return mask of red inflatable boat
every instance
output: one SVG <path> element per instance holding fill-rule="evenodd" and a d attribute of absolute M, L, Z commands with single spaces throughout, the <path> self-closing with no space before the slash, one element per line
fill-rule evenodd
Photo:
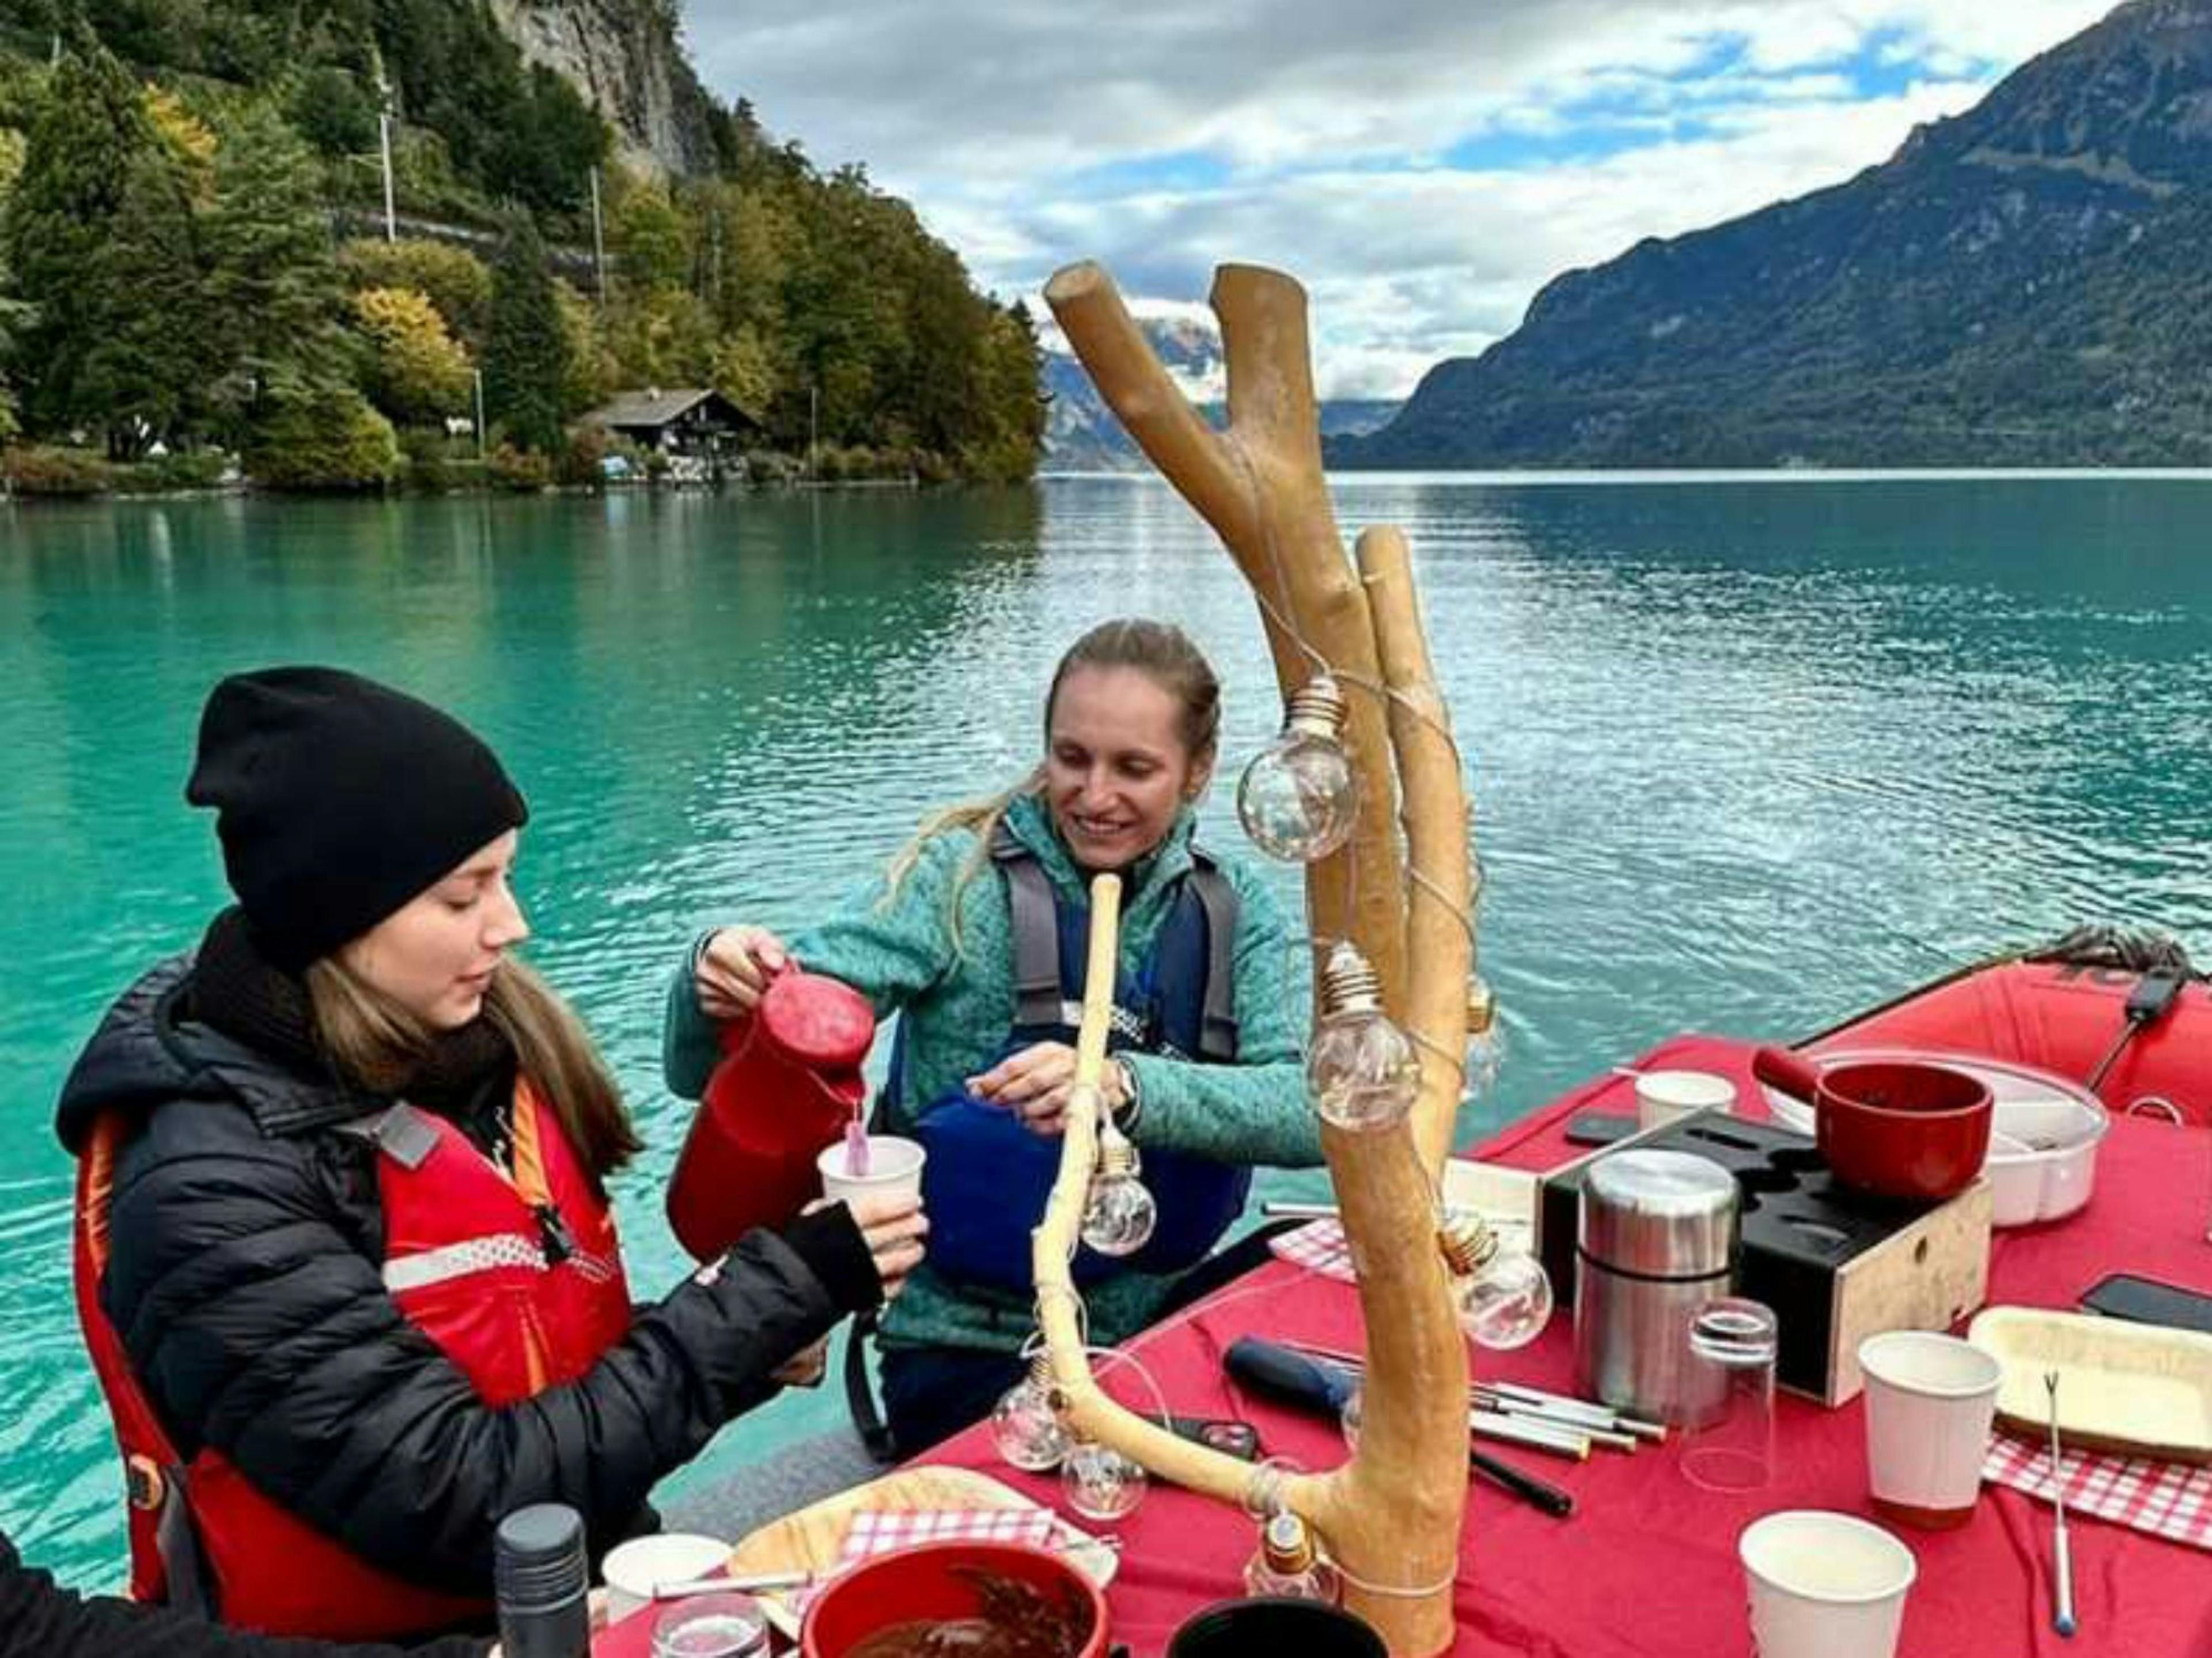
<path fill-rule="evenodd" d="M 2212 1125 L 2212 987 L 2171 944 L 2099 932 L 2071 936 L 2042 952 L 1994 959 L 1928 985 L 1820 1035 L 1805 1046 L 1814 1052 L 1879 1048 L 1978 1054 L 2048 1072 L 2084 1085 L 2116 1114 L 2157 1115 L 2199 1126 Z"/>

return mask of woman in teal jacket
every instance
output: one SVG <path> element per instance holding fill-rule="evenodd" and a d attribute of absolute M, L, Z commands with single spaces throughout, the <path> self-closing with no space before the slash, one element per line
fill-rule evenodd
<path fill-rule="evenodd" d="M 1124 881 L 1117 1003 L 1135 1004 L 1103 1087 L 1107 1105 L 1146 1157 L 1146 1179 L 1164 1183 L 1164 1231 L 1185 1211 L 1200 1209 L 1225 1224 L 1252 1165 L 1313 1166 L 1322 1159 L 1300 1061 L 1303 1022 L 1289 976 L 1295 944 L 1275 901 L 1252 872 L 1193 847 L 1194 806 L 1211 776 L 1218 723 L 1218 684 L 1201 654 L 1176 628 L 1140 620 L 1106 623 L 1087 634 L 1062 659 L 1046 701 L 1046 755 L 1022 784 L 994 799 L 951 808 L 924 824 L 910 845 L 852 903 L 799 935 L 788 945 L 760 926 L 728 926 L 702 937 L 674 979 L 665 1032 L 665 1066 L 670 1087 L 697 1098 L 719 1054 L 719 1023 L 749 1012 L 771 976 L 793 958 L 866 993 L 880 1017 L 902 1015 L 898 1048 L 882 1113 L 889 1132 L 917 1135 L 932 1146 L 932 1186 L 925 1188 L 935 1236 L 902 1296 L 884 1312 L 884 1391 L 899 1448 L 910 1454 L 983 1414 L 1020 1372 L 1018 1349 L 1035 1326 L 1027 1284 L 946 1270 L 945 1259 L 975 1257 L 957 1242 L 979 1225 L 1013 1238 L 1025 1270 L 1029 1187 L 945 1166 L 968 1142 L 932 1139 L 951 1102 L 1017 1122 L 1054 1156 L 1073 1068 L 1072 1032 L 1029 1021 L 1017 1003 L 1017 879 L 1040 872 L 1061 922 L 1062 995 L 1080 993 L 1078 950 L 1090 877 L 1115 871 Z M 1160 1315 L 1176 1294 L 1181 1272 L 1096 1263 L 1085 1286 L 1094 1341 L 1117 1344 Z M 1233 1046 L 1196 1039 L 1200 981 L 1208 987 L 1226 973 L 1234 1012 Z M 963 1203 L 949 1215 L 935 1182 L 963 1175 L 957 1189 L 1008 1194 L 1004 1205 Z M 1164 989 L 1169 1005 L 1146 1018 L 1141 1004 Z M 1206 936 L 1220 915 L 1226 950 Z"/>

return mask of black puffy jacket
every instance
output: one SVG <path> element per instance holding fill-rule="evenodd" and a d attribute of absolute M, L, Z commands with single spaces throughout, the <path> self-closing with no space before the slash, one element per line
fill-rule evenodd
<path fill-rule="evenodd" d="M 411 1649 L 377 1643 L 344 1644 L 231 1632 L 186 1614 L 100 1596 L 84 1596 L 57 1586 L 48 1573 L 23 1565 L 9 1539 L 0 1534 L 0 1658 L 483 1658 L 490 1641 L 453 1636 Z"/>
<path fill-rule="evenodd" d="M 100 1296 L 142 1387 L 183 1458 L 211 1446 L 270 1497 L 372 1563 L 421 1584 L 482 1596 L 489 1592 L 492 1536 L 504 1514 L 533 1502 L 565 1502 L 582 1513 L 595 1553 L 653 1522 L 646 1499 L 655 1481 L 696 1454 L 722 1424 L 775 1391 L 769 1373 L 880 1293 L 864 1239 L 842 1206 L 801 1218 L 779 1233 L 757 1231 L 634 1320 L 629 1333 L 581 1379 L 501 1409 L 486 1406 L 459 1370 L 402 1315 L 385 1290 L 374 1149 L 337 1127 L 381 1104 L 274 1061 L 188 1017 L 191 958 L 179 957 L 143 977 L 112 1007 L 72 1071 L 59 1104 L 58 1130 L 74 1153 L 102 1114 L 120 1113 L 136 1129 L 116 1158 L 111 1257 Z"/>

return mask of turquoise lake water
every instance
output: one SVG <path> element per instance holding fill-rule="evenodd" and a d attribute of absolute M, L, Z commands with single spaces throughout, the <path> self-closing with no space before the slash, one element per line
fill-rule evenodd
<path fill-rule="evenodd" d="M 1270 736 L 1278 712 L 1253 604 L 1226 558 L 1176 497 L 1151 480 L 1063 480 L 1007 493 L 300 504 L 228 501 L 0 512 L 0 1525 L 73 1582 L 107 1585 L 120 1575 L 119 1480 L 69 1298 L 69 1164 L 50 1132 L 55 1088 L 103 1006 L 144 963 L 190 943 L 223 891 L 210 822 L 180 799 L 199 701 L 222 672 L 278 660 L 329 660 L 392 679 L 463 714 L 493 741 L 532 800 L 522 873 L 539 963 L 585 1011 L 629 1089 L 651 1149 L 618 1187 L 635 1284 L 654 1290 L 681 1270 L 658 1204 L 687 1116 L 658 1086 L 656 1040 L 663 976 L 698 923 L 741 916 L 789 926 L 859 878 L 933 805 L 1012 779 L 1036 753 L 1042 684 L 1059 649 L 1092 621 L 1134 611 L 1180 620 L 1212 654 L 1228 685 L 1225 768 Z M 1413 536 L 1436 653 L 1472 769 L 1488 886 L 1482 938 L 1511 1044 L 1489 1125 L 1682 1028 L 1796 1036 L 1968 959 L 2094 918 L 2156 922 L 2212 952 L 2212 482 L 2129 479 L 1526 483 L 1380 476 L 1339 482 L 1346 526 L 1396 521 Z M 836 1420 L 840 1402 L 794 1394 L 725 1433 L 687 1481 L 726 1474 L 751 1454 Z M 1221 785 L 1206 805 L 1217 845 L 1241 844 Z"/>

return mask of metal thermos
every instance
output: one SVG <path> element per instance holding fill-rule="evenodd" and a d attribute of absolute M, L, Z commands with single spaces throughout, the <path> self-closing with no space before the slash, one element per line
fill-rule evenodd
<path fill-rule="evenodd" d="M 585 1525 L 575 1509 L 560 1503 L 543 1503 L 516 1509 L 501 1520 L 495 1533 L 494 1570 L 500 1649 L 505 1658 L 586 1658 L 591 1646 Z"/>
<path fill-rule="evenodd" d="M 1576 1268 L 1575 1346 L 1577 1377 L 1583 1390 L 1626 1413 L 1676 1424 L 1698 1421 L 1717 1402 L 1695 1396 L 1713 1380 L 1708 1370 L 1692 1363 L 1688 1331 L 1698 1309 L 1733 1291 L 1738 1240 L 1738 1190 L 1734 1176 L 1711 1159 L 1677 1151 L 1626 1150 L 1599 1158 L 1588 1170 L 1581 1196 Z"/>

